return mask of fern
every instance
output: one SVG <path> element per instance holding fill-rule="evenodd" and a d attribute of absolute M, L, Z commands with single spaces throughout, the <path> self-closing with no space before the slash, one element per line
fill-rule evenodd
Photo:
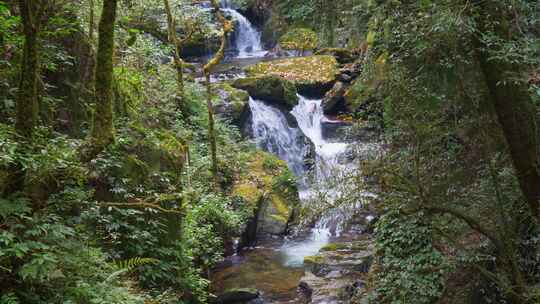
<path fill-rule="evenodd" d="M 159 263 L 159 260 L 152 258 L 148 258 L 136 257 L 131 259 L 116 261 L 115 260 L 114 265 L 118 270 L 112 273 L 104 282 L 109 282 L 113 279 L 125 273 L 128 273 L 134 270 L 140 266 Z"/>

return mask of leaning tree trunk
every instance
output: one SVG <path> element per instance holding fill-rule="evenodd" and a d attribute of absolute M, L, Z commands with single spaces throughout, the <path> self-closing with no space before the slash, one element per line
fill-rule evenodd
<path fill-rule="evenodd" d="M 114 138 L 112 97 L 113 73 L 114 33 L 117 9 L 117 0 L 104 0 L 102 13 L 98 30 L 98 45 L 95 76 L 95 99 L 96 101 L 91 138 L 88 149 L 84 151 L 82 157 L 83 161 L 88 161 L 92 159 L 104 149 Z"/>
<path fill-rule="evenodd" d="M 219 49 L 212 59 L 205 65 L 203 69 L 206 81 L 207 93 L 207 106 L 209 123 L 208 128 L 210 147 L 212 162 L 212 171 L 214 186 L 216 192 L 219 188 L 218 167 L 217 148 L 214 121 L 214 112 L 212 102 L 212 90 L 210 80 L 210 75 L 213 68 L 224 58 L 227 38 L 229 33 L 233 30 L 233 26 L 232 22 L 226 19 L 221 12 L 217 0 L 212 0 L 212 4 L 214 12 L 218 20 L 222 25 L 223 33 L 221 37 L 221 44 Z"/>
<path fill-rule="evenodd" d="M 176 23 L 174 17 L 172 13 L 170 4 L 168 0 L 164 0 L 164 4 L 167 17 L 169 38 L 169 42 L 174 46 L 174 63 L 177 74 L 176 80 L 177 84 L 177 91 L 176 96 L 178 108 L 181 110 L 184 110 L 184 93 L 183 70 L 183 61 L 181 58 L 181 44 L 177 37 L 176 30 Z"/>
<path fill-rule="evenodd" d="M 479 53 L 479 61 L 487 82 L 488 87 L 499 122 L 503 130 L 518 177 L 520 187 L 532 213 L 536 218 L 540 219 L 539 201 L 540 197 L 540 170 L 539 155 L 540 149 L 538 135 L 539 135 L 535 109 L 526 83 L 510 79 L 510 77 L 523 73 L 524 69 L 502 60 L 492 58 L 490 53 L 491 47 L 484 45 L 481 41 L 477 41 Z M 480 32 L 493 32 L 504 41 L 511 40 L 510 31 L 505 20 L 504 9 L 489 1 L 483 1 L 478 6 L 481 15 L 477 20 L 480 26 Z"/>
<path fill-rule="evenodd" d="M 41 1 L 19 0 L 18 2 L 23 24 L 24 40 L 23 54 L 19 87 L 16 108 L 16 129 L 18 133 L 26 137 L 30 137 L 37 123 L 38 117 L 38 91 L 39 69 L 38 39 L 38 35 L 40 24 L 40 16 L 43 9 Z"/>

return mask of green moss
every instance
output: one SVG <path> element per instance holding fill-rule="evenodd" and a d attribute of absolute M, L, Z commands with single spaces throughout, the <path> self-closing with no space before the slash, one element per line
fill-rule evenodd
<path fill-rule="evenodd" d="M 334 81 L 338 72 L 338 64 L 334 56 L 322 55 L 282 59 L 269 62 L 264 62 L 251 66 L 247 68 L 248 75 L 252 76 L 271 75 L 276 75 L 293 82 L 297 85 L 312 85 L 329 83 Z"/>
<path fill-rule="evenodd" d="M 319 256 L 307 256 L 305 257 L 304 258 L 304 264 L 322 264 L 324 260 L 323 257 Z"/>
<path fill-rule="evenodd" d="M 239 79 L 233 83 L 233 87 L 243 90 L 245 90 L 254 98 L 259 99 L 284 105 L 290 108 L 294 107 L 298 102 L 297 92 L 293 83 L 287 80 L 274 75 L 258 75 L 255 77 L 251 77 Z"/>
<path fill-rule="evenodd" d="M 302 53 L 307 50 L 312 50 L 316 48 L 318 44 L 318 40 L 317 33 L 310 29 L 306 28 L 296 28 L 290 30 L 281 37 L 279 42 L 282 48 L 288 50 L 298 50 L 302 52 Z"/>
<path fill-rule="evenodd" d="M 349 247 L 345 244 L 339 243 L 330 243 L 321 248 L 321 251 L 334 251 L 346 249 Z"/>
<path fill-rule="evenodd" d="M 278 214 L 273 216 L 276 219 L 286 223 L 289 220 L 291 211 L 290 207 L 279 194 L 272 194 L 270 197 L 272 205 L 276 210 Z"/>
<path fill-rule="evenodd" d="M 246 168 L 241 173 L 232 190 L 232 195 L 242 198 L 250 205 L 255 206 L 262 202 L 264 198 L 268 199 L 275 211 L 270 216 L 279 222 L 288 223 L 294 208 L 298 205 L 298 196 L 296 188 L 283 190 L 282 188 L 276 189 L 274 185 L 276 184 L 280 176 L 289 171 L 286 163 L 275 156 L 266 152 L 258 151 L 249 158 Z"/>

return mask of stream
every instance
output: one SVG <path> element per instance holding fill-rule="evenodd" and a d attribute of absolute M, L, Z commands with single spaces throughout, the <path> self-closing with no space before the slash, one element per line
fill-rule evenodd
<path fill-rule="evenodd" d="M 323 136 L 323 123 L 326 119 L 323 113 L 320 99 L 310 99 L 299 95 L 299 103 L 289 113 L 258 100 L 250 98 L 251 124 L 253 139 L 258 148 L 274 154 L 285 161 L 297 178 L 300 200 L 306 207 L 315 202 L 334 202 L 342 199 L 341 195 L 352 187 L 350 180 L 359 165 L 355 160 L 353 148 L 363 147 L 361 143 L 349 143 L 334 139 L 330 140 Z M 212 274 L 212 291 L 215 295 L 234 288 L 254 288 L 260 291 L 263 301 L 258 303 L 299 303 L 297 288 L 299 283 L 304 274 L 304 257 L 316 255 L 327 243 L 350 241 L 363 237 L 361 233 L 344 224 L 354 216 L 350 210 L 364 203 L 356 199 L 343 207 L 327 212 L 306 230 L 297 232 L 292 236 L 259 242 L 256 247 L 242 249 L 240 253 L 229 257 Z M 228 67 L 240 65 L 244 62 L 253 63 L 264 60 L 265 52 L 262 47 L 260 32 L 227 1 L 223 0 L 221 4 L 224 12 L 236 21 L 233 43 L 237 54 L 234 58 L 228 58 L 224 64 Z M 311 165 L 306 163 L 307 155 L 312 161 Z M 240 72 L 236 77 L 244 77 Z"/>

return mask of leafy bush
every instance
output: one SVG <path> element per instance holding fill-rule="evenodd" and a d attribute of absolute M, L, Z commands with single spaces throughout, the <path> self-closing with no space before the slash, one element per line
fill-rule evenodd
<path fill-rule="evenodd" d="M 289 50 L 298 50 L 302 54 L 308 50 L 313 50 L 317 47 L 318 43 L 318 38 L 316 33 L 310 29 L 304 28 L 296 28 L 291 30 L 286 33 L 281 37 L 279 42 L 282 48 Z"/>
<path fill-rule="evenodd" d="M 378 291 L 382 297 L 384 303 L 400 304 L 413 303 L 432 303 L 442 295 L 444 284 L 444 276 L 447 269 L 443 255 L 433 247 L 431 236 L 432 232 L 429 226 L 423 222 L 420 216 L 406 216 L 392 210 L 381 217 L 377 224 L 375 232 L 376 236 L 376 246 L 378 253 L 381 257 L 381 263 L 382 269 L 376 282 Z"/>

